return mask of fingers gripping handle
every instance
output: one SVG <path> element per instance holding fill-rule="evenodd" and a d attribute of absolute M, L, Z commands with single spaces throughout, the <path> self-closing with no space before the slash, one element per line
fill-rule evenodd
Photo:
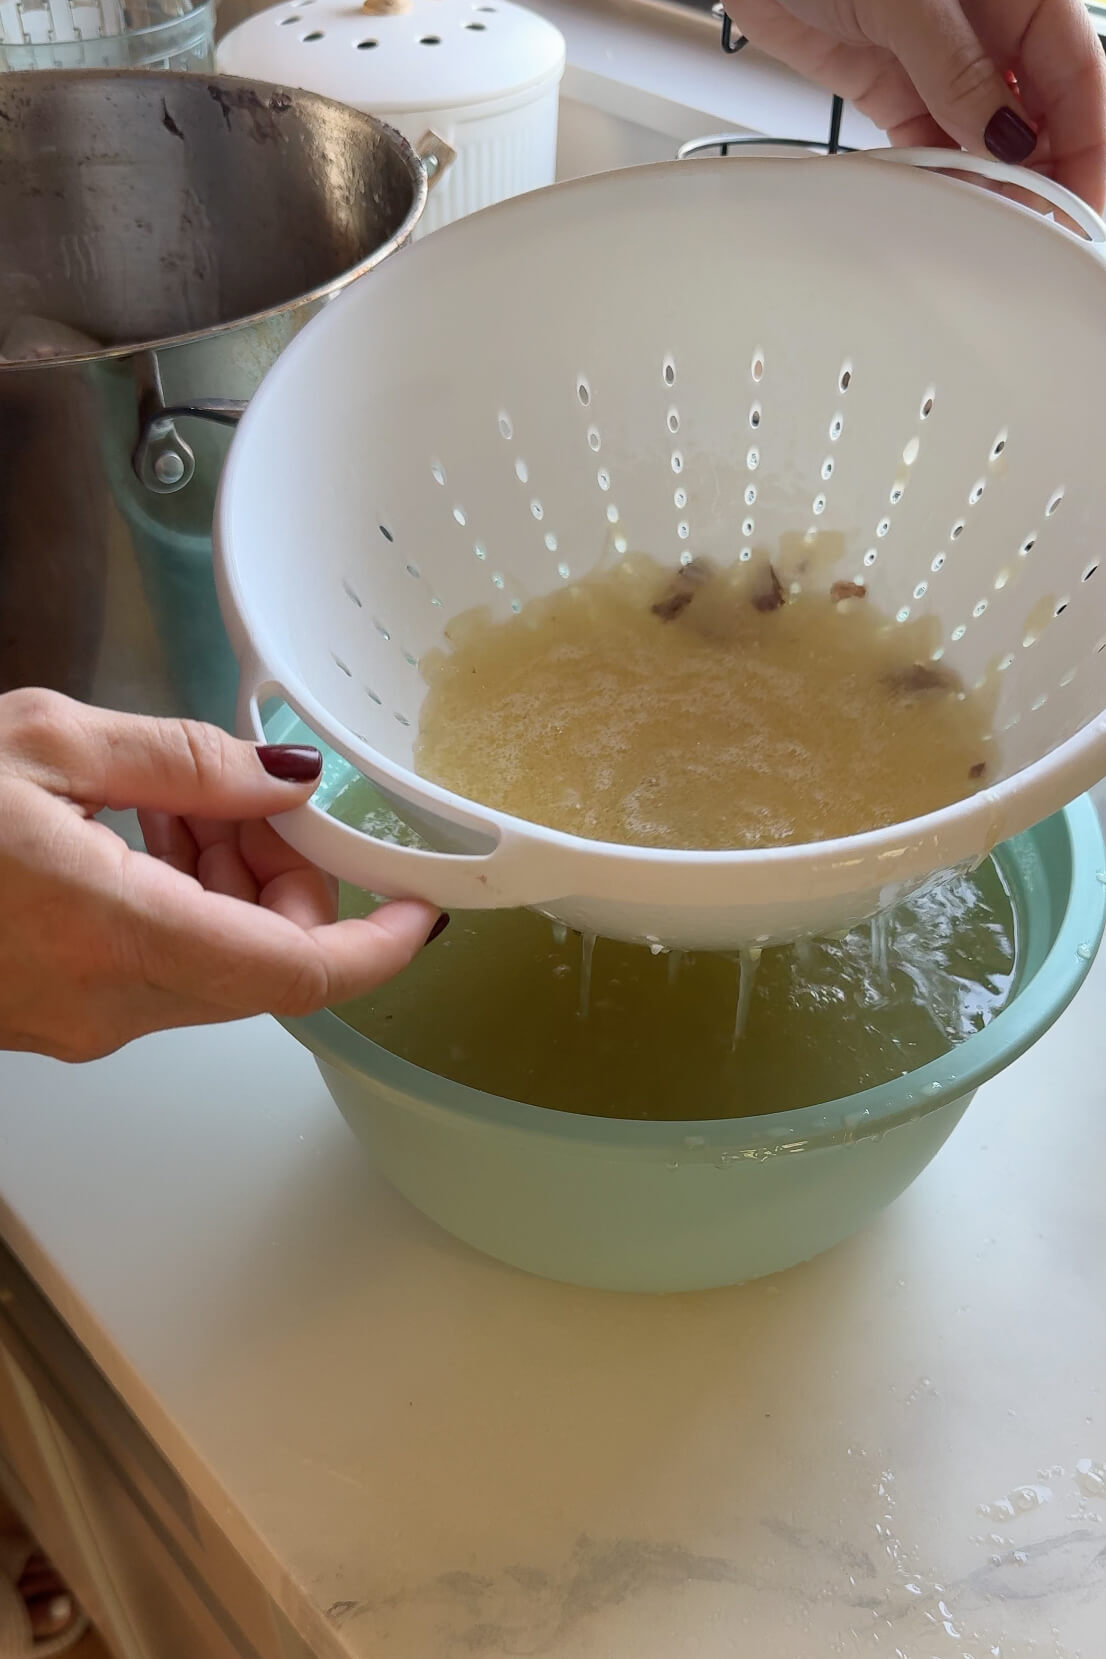
<path fill-rule="evenodd" d="M 506 827 L 466 814 L 456 817 L 459 825 L 496 840 L 491 852 L 483 854 L 450 854 L 399 846 L 339 821 L 318 806 L 311 803 L 270 820 L 283 839 L 309 861 L 342 881 L 388 898 L 419 898 L 443 908 L 475 910 L 518 907 L 546 902 L 559 896 L 555 884 L 546 891 L 540 878 L 541 864 L 530 852 L 520 859 L 521 845 Z M 241 667 L 236 723 L 239 735 L 258 744 L 268 741 L 261 709 L 269 698 L 279 698 L 312 732 L 315 728 L 310 717 L 259 662 L 247 659 Z M 335 735 L 328 745 L 368 781 L 390 793 L 388 777 L 359 756 Z"/>

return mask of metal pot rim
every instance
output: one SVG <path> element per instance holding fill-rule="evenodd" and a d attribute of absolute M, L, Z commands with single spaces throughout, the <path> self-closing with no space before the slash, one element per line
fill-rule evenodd
<path fill-rule="evenodd" d="M 408 241 L 426 206 L 429 187 L 427 167 L 407 138 L 385 121 L 317 94 L 239 77 L 211 74 L 202 77 L 209 88 L 239 89 L 249 87 L 319 107 L 329 107 L 376 129 L 391 141 L 410 171 L 414 195 L 408 213 L 394 234 L 359 262 L 325 283 L 284 302 L 225 322 L 170 336 L 138 340 L 92 352 L 9 362 L 0 359 L 0 378 L 9 372 L 34 373 L 64 367 L 123 359 L 145 352 L 156 351 L 213 339 L 267 321 L 330 298 L 381 263 Z M 143 84 L 160 81 L 168 90 L 180 84 L 180 73 L 133 68 L 129 69 L 50 70 L 21 72 L 18 78 L 22 85 L 32 81 L 42 85 L 51 82 L 67 85 L 95 82 L 117 83 L 140 79 Z"/>

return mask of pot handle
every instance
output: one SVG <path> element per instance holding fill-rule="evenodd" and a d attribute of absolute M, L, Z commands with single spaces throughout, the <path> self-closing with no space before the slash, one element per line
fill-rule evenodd
<path fill-rule="evenodd" d="M 195 471 L 195 454 L 176 429 L 175 421 L 184 418 L 205 419 L 224 426 L 236 427 L 247 406 L 244 400 L 210 398 L 168 407 L 159 406 L 142 412 L 140 434 L 132 456 L 133 469 L 140 482 L 153 493 L 164 495 L 175 493 L 189 483 Z"/>
<path fill-rule="evenodd" d="M 414 147 L 426 175 L 428 191 L 432 191 L 457 158 L 457 152 L 448 142 L 432 130 L 428 130 Z"/>

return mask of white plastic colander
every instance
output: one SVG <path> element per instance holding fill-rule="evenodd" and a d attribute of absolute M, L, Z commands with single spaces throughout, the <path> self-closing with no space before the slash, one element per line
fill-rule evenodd
<path fill-rule="evenodd" d="M 225 471 L 217 514 L 217 569 L 225 618 L 242 666 L 241 732 L 261 739 L 265 704 L 278 698 L 370 780 L 439 853 L 381 843 L 310 806 L 276 821 L 291 845 L 347 882 L 461 909 L 529 905 L 584 931 L 693 949 L 752 947 L 851 926 L 1042 819 L 1106 773 L 1106 569 L 1098 571 L 1106 514 L 1106 225 L 1056 185 L 986 161 L 956 158 L 959 170 L 1035 189 L 1079 226 L 1079 234 L 992 191 L 930 170 L 951 165 L 948 152 L 881 152 L 876 156 L 695 161 L 599 175 L 520 198 L 450 227 L 389 262 L 325 310 L 278 361 L 244 417 Z M 923 819 L 845 840 L 742 853 L 662 852 L 585 841 L 491 811 L 422 780 L 411 768 L 424 685 L 418 664 L 456 614 L 483 602 L 503 616 L 627 548 L 676 564 L 694 555 L 724 564 L 806 529 L 843 531 L 848 554 L 829 579 L 858 578 L 891 617 L 937 616 L 945 661 L 970 684 L 1001 669 L 990 788 Z"/>

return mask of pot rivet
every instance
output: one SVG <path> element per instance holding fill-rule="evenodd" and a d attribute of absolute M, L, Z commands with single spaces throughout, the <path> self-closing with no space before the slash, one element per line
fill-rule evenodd
<path fill-rule="evenodd" d="M 179 483 L 185 474 L 185 464 L 183 458 L 177 453 L 170 450 L 157 457 L 154 463 L 154 472 L 159 482 L 166 485 L 171 485 Z"/>

